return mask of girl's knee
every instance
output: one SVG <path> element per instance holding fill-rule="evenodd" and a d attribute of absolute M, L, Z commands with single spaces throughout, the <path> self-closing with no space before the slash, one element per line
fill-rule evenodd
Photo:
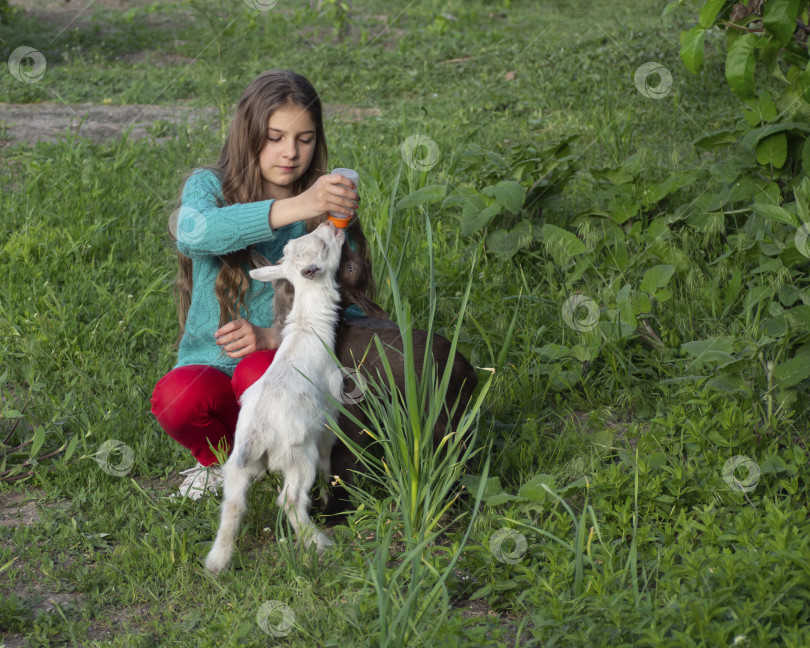
<path fill-rule="evenodd" d="M 151 400 L 151 411 L 163 428 L 168 432 L 178 429 L 211 409 L 210 404 L 221 392 L 226 391 L 231 399 L 229 378 L 226 374 L 210 366 L 192 365 L 173 369 L 160 380 L 155 387 Z"/>
<path fill-rule="evenodd" d="M 231 384 L 235 395 L 238 401 L 246 389 L 256 382 L 266 371 L 272 362 L 276 354 L 276 350 L 262 350 L 253 352 L 240 361 L 235 370 L 231 382 Z"/>

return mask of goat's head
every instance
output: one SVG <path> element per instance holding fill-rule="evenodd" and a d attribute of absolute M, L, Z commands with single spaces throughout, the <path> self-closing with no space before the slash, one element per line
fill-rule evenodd
<path fill-rule="evenodd" d="M 369 265 L 361 255 L 346 245 L 344 246 L 337 277 L 339 283 L 344 291 L 353 291 L 366 292 L 368 288 L 370 273 Z"/>
<path fill-rule="evenodd" d="M 367 293 L 372 277 L 371 265 L 357 252 L 344 245 L 343 252 L 337 278 L 341 288 L 343 307 L 353 304 L 357 305 L 369 316 L 377 318 L 388 319 L 388 314 L 369 298 Z"/>
<path fill-rule="evenodd" d="M 341 249 L 345 236 L 343 230 L 336 228 L 328 221 L 320 225 L 311 233 L 290 241 L 285 245 L 283 256 L 278 264 L 256 269 L 250 271 L 250 277 L 263 281 L 274 281 L 286 278 L 296 289 L 304 289 L 308 281 L 322 281 L 334 278 L 340 261 Z"/>

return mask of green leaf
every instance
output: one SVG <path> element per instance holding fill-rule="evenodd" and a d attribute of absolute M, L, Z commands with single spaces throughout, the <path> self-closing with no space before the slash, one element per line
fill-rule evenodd
<path fill-rule="evenodd" d="M 535 351 L 541 358 L 554 361 L 568 358 L 573 356 L 573 352 L 566 346 L 554 343 L 550 343 L 543 346 L 544 347 L 535 348 Z"/>
<path fill-rule="evenodd" d="M 45 438 L 45 428 L 42 426 L 38 426 L 35 431 L 30 451 L 30 457 L 32 458 L 36 457 L 44 442 Z"/>
<path fill-rule="evenodd" d="M 621 168 L 628 173 L 635 177 L 641 172 L 644 167 L 644 161 L 639 153 L 632 154 L 621 162 Z"/>
<path fill-rule="evenodd" d="M 731 444 L 729 440 L 723 437 L 719 430 L 715 429 L 710 431 L 706 436 L 709 441 L 716 445 L 720 447 L 729 447 Z"/>
<path fill-rule="evenodd" d="M 505 492 L 501 492 L 484 498 L 487 506 L 499 506 L 512 501 L 524 501 L 524 498 L 509 494 Z"/>
<path fill-rule="evenodd" d="M 768 337 L 778 338 L 783 336 L 788 332 L 787 319 L 783 316 L 774 316 L 776 317 L 771 317 L 765 320 L 762 325 L 762 329 Z"/>
<path fill-rule="evenodd" d="M 736 129 L 727 129 L 711 132 L 696 138 L 692 142 L 695 147 L 709 149 L 721 147 L 736 142 L 739 135 L 740 131 Z"/>
<path fill-rule="evenodd" d="M 484 493 L 483 495 L 484 499 L 491 496 L 502 492 L 502 488 L 498 476 L 490 477 L 486 480 Z M 466 474 L 461 481 L 462 485 L 465 486 L 470 493 L 476 493 L 478 489 L 481 479 L 481 475 L 474 475 Z"/>
<path fill-rule="evenodd" d="M 487 238 L 487 246 L 489 250 L 500 256 L 511 258 L 517 251 L 531 242 L 532 238 L 532 227 L 531 222 L 527 220 L 523 220 L 515 227 L 511 231 L 497 230 L 491 233 Z"/>
<path fill-rule="evenodd" d="M 640 287 L 641 290 L 650 293 L 655 293 L 658 289 L 666 286 L 675 272 L 675 266 L 663 264 L 657 265 L 649 269 L 645 274 Z"/>
<path fill-rule="evenodd" d="M 594 351 L 590 348 L 582 344 L 578 344 L 571 348 L 573 357 L 580 362 L 585 362 L 589 361 L 593 359 L 595 355 Z"/>
<path fill-rule="evenodd" d="M 475 600 L 479 598 L 482 598 L 489 595 L 493 590 L 493 585 L 488 583 L 474 592 L 470 597 L 470 600 Z"/>
<path fill-rule="evenodd" d="M 464 235 L 470 235 L 478 231 L 487 225 L 501 210 L 501 205 L 497 203 L 490 205 L 482 210 L 477 212 L 467 211 L 462 214 L 461 227 L 461 233 Z"/>
<path fill-rule="evenodd" d="M 681 2 L 675 1 L 669 3 L 664 9 L 662 13 L 661 18 L 665 17 L 681 6 Z"/>
<path fill-rule="evenodd" d="M 701 175 L 695 171 L 688 171 L 690 172 L 676 173 L 659 183 L 653 185 L 644 191 L 642 203 L 645 207 L 656 204 L 672 193 L 680 189 L 689 186 Z"/>
<path fill-rule="evenodd" d="M 621 167 L 606 167 L 596 168 L 589 169 L 591 174 L 595 179 L 606 180 L 615 185 L 620 185 L 631 182 L 635 179 L 635 175 L 629 172 L 625 169 Z"/>
<path fill-rule="evenodd" d="M 64 454 L 61 460 L 67 463 L 75 452 L 79 439 L 78 435 L 74 435 L 69 442 Z"/>
<path fill-rule="evenodd" d="M 449 193 L 445 199 L 442 206 L 446 208 L 451 206 L 462 205 L 464 210 L 480 211 L 484 209 L 487 205 L 480 193 L 473 188 L 460 186 Z"/>
<path fill-rule="evenodd" d="M 694 27 L 687 32 L 682 32 L 680 37 L 681 47 L 680 54 L 685 66 L 689 72 L 696 74 L 703 68 L 703 62 L 704 44 L 706 29 L 699 25 Z"/>
<path fill-rule="evenodd" d="M 570 490 L 576 490 L 582 487 L 587 487 L 588 481 L 584 476 L 564 486 L 557 488 L 557 494 L 563 495 Z M 604 443 L 604 445 L 609 445 L 612 443 L 613 435 L 609 433 L 609 438 L 603 435 L 605 431 L 600 432 L 595 432 L 591 438 L 592 442 L 598 445 Z"/>
<path fill-rule="evenodd" d="M 620 315 L 620 321 L 634 328 L 635 329 L 638 325 L 632 304 L 629 296 L 625 296 L 616 300 Z"/>
<path fill-rule="evenodd" d="M 764 27 L 777 38 L 778 43 L 783 46 L 788 44 L 796 28 L 796 21 L 799 10 L 799 0 L 769 0 L 763 3 L 763 8 L 762 19 Z"/>
<path fill-rule="evenodd" d="M 810 305 L 800 305 L 785 311 L 785 313 L 789 320 L 794 323 L 805 328 L 806 330 L 810 330 Z"/>
<path fill-rule="evenodd" d="M 681 345 L 681 350 L 689 355 L 694 357 L 699 363 L 717 364 L 733 360 L 732 354 L 733 348 L 733 339 L 728 337 L 708 339 L 686 342 Z"/>
<path fill-rule="evenodd" d="M 755 203 L 751 205 L 751 209 L 755 212 L 767 218 L 773 219 L 793 226 L 798 226 L 799 224 L 795 216 L 787 210 L 780 206 L 761 203 Z"/>
<path fill-rule="evenodd" d="M 754 50 L 759 41 L 760 37 L 752 33 L 748 33 L 737 39 L 729 49 L 726 61 L 726 78 L 733 92 L 743 98 L 753 96 L 755 91 L 754 80 L 754 72 L 756 65 Z"/>
<path fill-rule="evenodd" d="M 672 292 L 666 289 L 659 289 L 653 295 L 657 301 L 662 302 L 667 301 L 672 298 Z"/>
<path fill-rule="evenodd" d="M 802 292 L 796 287 L 790 284 L 782 284 L 777 291 L 779 301 L 783 306 L 787 307 L 791 306 L 802 297 Z M 790 311 L 785 311 L 785 314 L 789 314 Z"/>
<path fill-rule="evenodd" d="M 447 185 L 432 185 L 420 189 L 400 199 L 396 205 L 397 209 L 405 209 L 428 203 L 437 202 L 443 199 L 447 192 Z"/>
<path fill-rule="evenodd" d="M 763 165 L 771 165 L 775 168 L 781 168 L 785 163 L 787 156 L 787 139 L 785 133 L 781 132 L 773 135 L 759 142 L 756 149 L 756 158 L 759 163 Z"/>
<path fill-rule="evenodd" d="M 750 396 L 752 390 L 741 376 L 729 374 L 721 373 L 714 377 L 707 383 L 709 387 L 719 392 L 733 394 L 739 394 L 745 396 Z"/>
<path fill-rule="evenodd" d="M 785 131 L 794 130 L 804 132 L 810 132 L 810 124 L 799 122 L 782 122 L 780 123 L 772 124 L 752 130 L 745 134 L 740 140 L 740 144 L 749 150 L 753 151 L 758 143 L 763 139 L 770 136 L 775 133 Z"/>
<path fill-rule="evenodd" d="M 494 197 L 499 204 L 512 214 L 518 214 L 523 206 L 526 196 L 527 191 L 520 183 L 513 181 L 502 181 L 497 184 L 492 186 L 486 187 L 482 192 L 486 195 Z"/>
<path fill-rule="evenodd" d="M 552 490 L 556 490 L 556 482 L 554 476 L 547 474 L 538 474 L 520 487 L 519 495 L 536 503 L 544 503 L 548 492 L 541 486 L 545 484 Z"/>
<path fill-rule="evenodd" d="M 708 0 L 708 2 L 701 8 L 699 16 L 699 23 L 701 27 L 707 29 L 712 26 L 713 23 L 724 4 L 726 0 Z"/>
<path fill-rule="evenodd" d="M 798 356 L 780 363 L 774 368 L 773 376 L 781 388 L 788 388 L 810 377 L 810 362 L 806 357 Z"/>
<path fill-rule="evenodd" d="M 766 90 L 761 93 L 757 99 L 757 107 L 762 120 L 768 122 L 775 120 L 778 116 L 778 112 L 770 92 Z"/>
<path fill-rule="evenodd" d="M 1 566 L 0 567 L 0 573 L 4 572 L 7 569 L 20 557 L 16 556 Z"/>
<path fill-rule="evenodd" d="M 789 470 L 788 466 L 784 459 L 778 455 L 770 453 L 757 463 L 762 474 L 773 474 Z"/>
<path fill-rule="evenodd" d="M 749 127 L 754 128 L 758 127 L 762 124 L 762 120 L 756 102 L 752 97 L 747 99 L 743 99 L 743 103 L 748 107 L 744 108 L 742 114 L 745 121 Z"/>
<path fill-rule="evenodd" d="M 649 313 L 652 311 L 652 307 L 649 295 L 644 292 L 634 291 L 631 295 L 631 304 L 635 315 Z"/>
<path fill-rule="evenodd" d="M 611 219 L 617 224 L 621 224 L 638 214 L 640 207 L 639 203 L 633 199 L 629 193 L 622 193 L 611 201 L 608 207 Z"/>

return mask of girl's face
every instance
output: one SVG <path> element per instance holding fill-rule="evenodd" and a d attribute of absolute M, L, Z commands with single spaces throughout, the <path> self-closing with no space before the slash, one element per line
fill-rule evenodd
<path fill-rule="evenodd" d="M 309 110 L 291 103 L 276 109 L 269 118 L 267 139 L 259 155 L 259 163 L 263 180 L 264 199 L 280 199 L 292 197 L 293 185 L 307 170 L 312 160 L 315 150 L 316 129 Z"/>

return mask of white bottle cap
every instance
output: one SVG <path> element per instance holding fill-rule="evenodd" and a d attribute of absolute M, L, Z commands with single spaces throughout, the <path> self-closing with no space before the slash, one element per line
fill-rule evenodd
<path fill-rule="evenodd" d="M 355 185 L 359 187 L 359 174 L 354 170 L 346 168 L 336 168 L 330 173 L 340 175 L 352 181 Z"/>
<path fill-rule="evenodd" d="M 342 176 L 353 182 L 357 188 L 359 186 L 359 174 L 354 170 L 346 168 L 334 168 L 331 173 Z M 351 219 L 342 214 L 331 214 L 330 212 L 329 217 L 337 227 L 344 228 L 348 225 Z"/>

